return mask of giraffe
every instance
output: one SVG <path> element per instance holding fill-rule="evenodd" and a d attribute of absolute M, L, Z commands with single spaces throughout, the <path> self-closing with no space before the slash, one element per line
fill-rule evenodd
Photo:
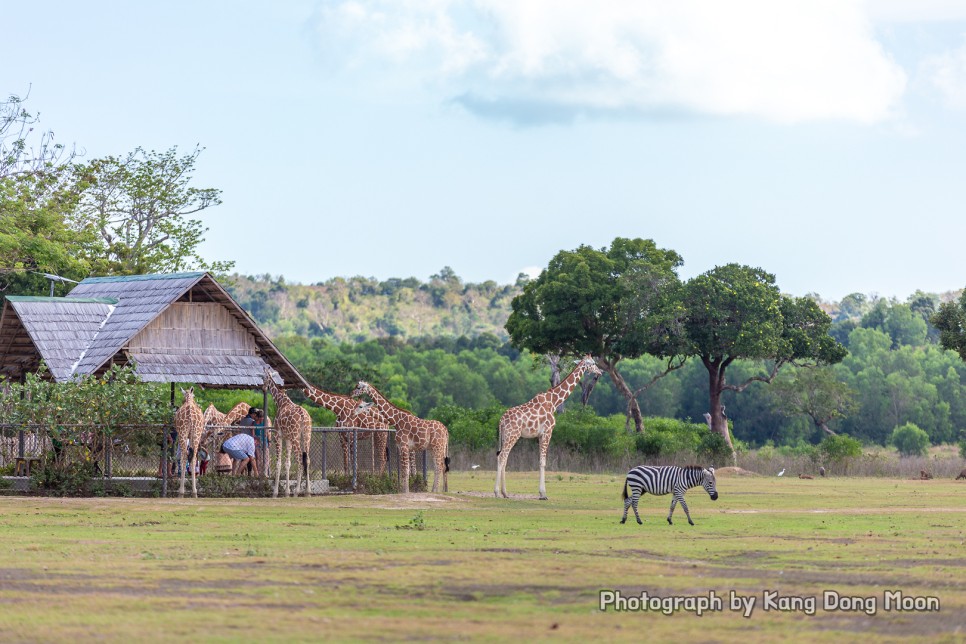
<path fill-rule="evenodd" d="M 585 355 L 576 365 L 572 372 L 557 385 L 545 392 L 539 394 L 527 403 L 508 409 L 503 415 L 499 423 L 500 448 L 497 454 L 497 475 L 494 490 L 495 496 L 508 498 L 506 490 L 506 464 L 510 452 L 519 438 L 539 438 L 539 498 L 547 501 L 545 482 L 545 468 L 548 449 L 555 423 L 555 414 L 557 407 L 565 401 L 585 372 L 601 376 L 601 370 L 590 355 Z"/>
<path fill-rule="evenodd" d="M 337 417 L 337 427 L 353 427 L 375 429 L 388 429 L 389 425 L 376 409 L 368 409 L 359 414 L 355 414 L 356 408 L 363 403 L 351 397 L 332 393 L 311 386 L 302 390 L 308 398 L 317 404 L 335 413 Z M 379 474 L 384 474 L 386 466 L 386 450 L 389 432 L 382 431 L 378 432 L 357 432 L 357 440 L 372 440 L 373 456 L 373 466 L 377 468 Z M 346 432 L 339 432 L 343 455 L 344 472 L 349 473 L 350 434 Z"/>
<path fill-rule="evenodd" d="M 311 487 L 309 471 L 309 453 L 311 441 L 311 418 L 305 409 L 291 401 L 285 392 L 278 387 L 273 378 L 271 369 L 265 368 L 264 387 L 272 394 L 276 407 L 275 428 L 278 434 L 276 442 L 277 455 L 275 480 L 273 498 L 277 498 L 280 479 L 282 443 L 286 442 L 286 478 L 285 495 L 289 496 L 290 469 L 292 447 L 300 457 L 301 468 L 297 467 L 298 471 L 295 496 L 299 495 L 304 470 L 306 486 L 304 495 L 311 496 Z"/>
<path fill-rule="evenodd" d="M 189 387 L 187 390 L 181 389 L 185 400 L 175 413 L 174 423 L 178 438 L 182 460 L 186 459 L 191 449 L 190 466 L 193 496 L 197 499 L 196 467 L 199 447 L 205 424 L 203 412 L 194 399 L 193 387 Z M 180 480 L 179 497 L 183 498 L 185 490 L 185 482 L 186 478 L 185 463 L 180 464 Z"/>
<path fill-rule="evenodd" d="M 356 397 L 366 393 L 374 403 L 363 403 L 356 410 L 357 414 L 362 413 L 371 406 L 375 406 L 384 419 L 396 428 L 395 438 L 403 471 L 402 475 L 403 493 L 409 493 L 410 451 L 415 452 L 432 449 L 434 461 L 434 476 L 432 492 L 437 492 L 440 475 L 442 475 L 442 487 L 444 493 L 448 491 L 449 458 L 447 454 L 448 444 L 448 429 L 440 421 L 423 419 L 390 403 L 382 394 L 367 382 L 360 381 L 351 396 Z"/>

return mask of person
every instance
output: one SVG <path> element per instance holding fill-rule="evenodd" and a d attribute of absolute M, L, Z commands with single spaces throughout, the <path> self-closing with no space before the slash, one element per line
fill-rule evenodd
<path fill-rule="evenodd" d="M 249 475 L 256 466 L 255 447 L 255 442 L 253 437 L 247 433 L 241 432 L 229 438 L 222 444 L 221 451 L 229 455 L 233 461 L 233 465 L 232 474 L 240 474 L 243 468 L 247 468 Z"/>
<path fill-rule="evenodd" d="M 254 407 L 250 407 L 247 415 L 237 422 L 237 425 L 245 427 L 251 427 L 256 425 L 256 420 L 258 409 Z"/>

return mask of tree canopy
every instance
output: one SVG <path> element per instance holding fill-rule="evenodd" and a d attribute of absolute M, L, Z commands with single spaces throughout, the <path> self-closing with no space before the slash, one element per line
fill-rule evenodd
<path fill-rule="evenodd" d="M 680 286 L 676 271 L 683 261 L 675 251 L 658 248 L 652 240 L 616 238 L 609 248 L 596 249 L 585 245 L 571 251 L 560 251 L 538 278 L 526 284 L 521 294 L 514 298 L 506 327 L 514 346 L 542 354 L 593 355 L 626 399 L 629 412 L 638 430 L 642 430 L 642 419 L 635 392 L 627 384 L 616 367 L 622 359 L 638 357 L 646 353 L 670 357 L 677 356 L 680 338 L 675 321 L 676 299 Z M 681 363 L 668 363 L 663 374 Z"/>
<path fill-rule="evenodd" d="M 771 382 L 784 364 L 799 362 L 831 364 L 840 362 L 848 351 L 828 334 L 832 319 L 809 298 L 793 298 L 782 295 L 776 285 L 774 276 L 760 269 L 736 264 L 728 264 L 711 270 L 690 280 L 684 287 L 684 296 L 682 300 L 683 321 L 687 342 L 685 354 L 699 358 L 709 374 L 709 411 L 711 428 L 722 435 L 731 446 L 731 440 L 720 395 L 727 390 L 741 392 L 753 382 Z M 727 368 L 737 360 L 771 361 L 771 367 L 768 371 L 747 377 L 740 384 L 728 384 L 726 377 Z"/>

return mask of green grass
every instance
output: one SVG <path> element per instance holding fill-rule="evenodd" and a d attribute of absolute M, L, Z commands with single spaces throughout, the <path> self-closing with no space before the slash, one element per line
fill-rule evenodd
<path fill-rule="evenodd" d="M 949 480 L 719 478 L 720 499 L 713 503 L 700 488 L 688 493 L 694 528 L 678 507 L 673 527 L 665 523 L 670 497 L 643 497 L 640 508 L 646 523 L 620 525 L 622 477 L 563 473 L 548 475 L 549 501 L 536 501 L 536 474 L 509 473 L 510 501 L 492 498 L 493 472 L 451 473 L 449 495 L 335 496 L 306 499 L 208 499 L 192 500 L 0 498 L 0 632 L 6 640 L 156 640 L 199 636 L 213 640 L 298 640 L 503 639 L 625 640 L 742 641 L 847 641 L 874 636 L 880 640 L 962 641 L 966 586 L 961 572 L 966 560 L 966 485 Z M 712 590 L 727 600 L 724 611 L 704 615 L 598 611 L 598 590 L 620 590 L 625 594 L 705 596 Z M 882 612 L 882 592 L 897 589 L 908 595 L 936 595 L 941 600 L 939 613 Z M 816 615 L 761 610 L 762 592 L 820 597 Z M 824 590 L 878 599 L 878 614 L 821 610 Z M 757 598 L 759 608 L 747 619 L 727 607 L 728 591 Z"/>

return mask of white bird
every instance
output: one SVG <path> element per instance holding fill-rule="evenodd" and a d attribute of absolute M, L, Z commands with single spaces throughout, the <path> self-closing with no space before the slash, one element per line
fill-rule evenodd
<path fill-rule="evenodd" d="M 785 471 L 784 467 L 778 474 L 779 477 L 783 476 L 785 472 Z"/>
<path fill-rule="evenodd" d="M 474 470 L 479 468 L 481 466 L 477 464 L 474 465 L 471 465 L 471 469 L 473 469 Z"/>

